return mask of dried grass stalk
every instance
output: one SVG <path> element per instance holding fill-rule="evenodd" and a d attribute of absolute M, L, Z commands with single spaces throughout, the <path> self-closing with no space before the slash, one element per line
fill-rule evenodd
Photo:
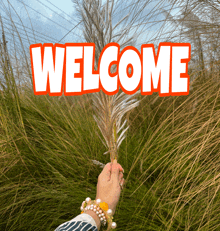
<path fill-rule="evenodd" d="M 129 45 L 133 45 L 134 41 L 133 37 L 128 37 L 127 35 L 131 26 L 123 27 L 125 28 L 117 32 L 117 28 L 126 20 L 129 15 L 126 16 L 121 19 L 113 26 L 112 21 L 112 17 L 114 5 L 114 0 L 110 1 L 108 0 L 102 5 L 102 1 L 96 0 L 75 0 L 78 12 L 79 12 L 83 22 L 83 32 L 86 42 L 95 43 L 96 47 L 95 56 L 95 68 L 96 70 L 101 51 L 109 42 L 118 42 L 122 48 Z M 95 112 L 94 118 L 101 132 L 103 137 L 102 141 L 108 150 L 105 154 L 109 153 L 111 161 L 118 158 L 118 150 L 122 142 L 125 138 L 126 132 L 128 129 L 124 115 L 137 106 L 139 102 L 134 98 L 139 92 L 133 95 L 128 95 L 123 92 L 110 96 L 107 95 L 102 92 L 92 94 L 92 98 Z M 114 66 L 110 69 L 113 73 L 116 67 Z M 116 41 L 113 40 L 117 37 Z"/>

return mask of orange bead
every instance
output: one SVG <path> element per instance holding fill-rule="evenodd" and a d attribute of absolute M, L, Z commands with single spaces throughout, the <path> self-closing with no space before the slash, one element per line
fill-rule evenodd
<path fill-rule="evenodd" d="M 108 210 L 108 204 L 105 202 L 101 202 L 99 205 L 99 207 L 106 211 Z"/>

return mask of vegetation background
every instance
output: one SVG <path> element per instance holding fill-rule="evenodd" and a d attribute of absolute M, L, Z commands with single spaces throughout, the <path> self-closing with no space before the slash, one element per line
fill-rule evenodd
<path fill-rule="evenodd" d="M 189 64 L 190 92 L 188 96 L 168 97 L 159 97 L 157 92 L 150 96 L 137 96 L 141 104 L 126 115 L 130 127 L 120 148 L 118 161 L 124 167 L 126 183 L 114 218 L 118 225 L 117 230 L 179 231 L 177 230 L 192 231 L 196 230 L 207 231 L 220 230 L 220 100 L 219 96 L 220 78 L 220 49 L 219 45 L 220 27 L 220 1 L 177 0 L 169 1 L 126 1 L 118 0 L 113 3 L 112 24 L 115 34 L 110 40 L 125 46 L 130 43 L 139 48 L 142 43 L 151 43 L 158 44 L 165 41 L 176 42 L 190 42 L 192 46 L 191 60 Z M 88 196 L 95 198 L 97 178 L 101 170 L 92 160 L 97 160 L 103 163 L 109 162 L 109 156 L 102 155 L 107 150 L 99 138 L 100 132 L 94 119 L 91 94 L 75 97 L 61 97 L 35 96 L 33 92 L 29 50 L 29 46 L 33 41 L 40 42 L 44 34 L 32 28 L 31 22 L 29 28 L 20 22 L 14 20 L 12 16 L 16 11 L 8 0 L 8 8 L 1 3 L 1 9 L 8 9 L 6 18 L 1 17 L 0 76 L 0 213 L 0 230 L 15 231 L 32 230 L 54 230 L 57 226 L 79 214 L 82 201 Z M 96 10 L 102 11 L 110 1 L 87 1 L 74 1 L 78 17 L 74 28 L 69 28 L 70 33 L 78 33 L 80 42 L 88 41 L 88 34 L 106 31 L 106 23 L 101 22 Z M 92 5 L 94 21 L 85 12 L 88 5 Z M 98 35 L 93 38 L 96 45 L 100 43 Z M 86 19 L 92 28 L 86 28 Z M 97 29 L 97 25 L 103 25 Z"/>

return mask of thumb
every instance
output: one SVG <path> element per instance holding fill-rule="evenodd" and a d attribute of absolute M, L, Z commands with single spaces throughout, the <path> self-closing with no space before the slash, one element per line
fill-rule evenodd
<path fill-rule="evenodd" d="M 116 159 L 113 161 L 111 175 L 111 179 L 112 181 L 117 183 L 118 181 L 119 183 L 119 165 L 117 164 L 117 160 Z"/>

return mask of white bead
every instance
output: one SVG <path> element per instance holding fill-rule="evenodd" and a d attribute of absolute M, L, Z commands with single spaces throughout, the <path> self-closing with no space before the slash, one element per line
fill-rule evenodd
<path fill-rule="evenodd" d="M 117 225 L 116 224 L 115 222 L 112 222 L 111 226 L 114 230 L 115 229 Z"/>
<path fill-rule="evenodd" d="M 97 199 L 96 202 L 99 206 L 99 203 L 101 203 L 101 199 Z"/>
<path fill-rule="evenodd" d="M 96 214 L 99 215 L 99 212 L 97 211 L 96 210 Z"/>
<path fill-rule="evenodd" d="M 102 214 L 102 210 L 100 208 L 99 213 Z"/>
<path fill-rule="evenodd" d="M 100 221 L 103 221 L 103 218 L 101 216 Z"/>
<path fill-rule="evenodd" d="M 84 208 L 83 207 L 82 205 L 80 208 L 82 212 Z"/>
<path fill-rule="evenodd" d="M 85 201 L 87 202 L 87 203 L 91 201 L 91 198 L 87 197 Z"/>
<path fill-rule="evenodd" d="M 112 215 L 112 210 L 110 209 L 108 209 L 107 212 L 108 215 Z"/>
<path fill-rule="evenodd" d="M 100 217 L 103 215 L 99 214 L 99 218 Z"/>
<path fill-rule="evenodd" d="M 93 211 L 96 212 L 96 209 L 94 207 Z"/>
<path fill-rule="evenodd" d="M 90 210 L 90 206 L 86 207 L 89 209 L 87 210 Z"/>
<path fill-rule="evenodd" d="M 88 210 L 86 206 L 85 211 L 87 211 Z"/>
<path fill-rule="evenodd" d="M 96 204 L 95 206 L 94 204 L 94 208 L 97 208 Z"/>

